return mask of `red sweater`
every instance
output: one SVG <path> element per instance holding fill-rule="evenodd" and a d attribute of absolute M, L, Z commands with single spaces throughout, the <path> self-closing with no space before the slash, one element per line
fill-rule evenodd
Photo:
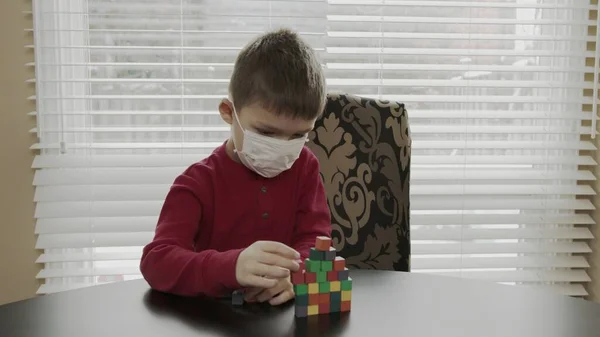
<path fill-rule="evenodd" d="M 240 287 L 235 277 L 235 266 L 240 252 L 257 240 L 279 241 L 292 247 L 301 253 L 303 258 L 307 257 L 316 237 L 321 235 L 330 236 L 331 230 L 330 215 L 322 182 L 320 177 L 318 160 L 309 149 L 304 148 L 299 158 L 289 170 L 272 179 L 265 179 L 230 158 L 224 144 L 218 148 L 207 158 L 191 166 L 175 180 L 165 200 L 157 225 L 154 240 L 144 248 L 140 266 L 142 274 L 151 287 L 157 290 L 185 296 L 205 295 L 210 296 L 223 296 Z"/>

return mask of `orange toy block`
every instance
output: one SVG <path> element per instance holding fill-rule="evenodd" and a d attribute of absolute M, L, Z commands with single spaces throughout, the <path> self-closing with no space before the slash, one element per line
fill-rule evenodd
<path fill-rule="evenodd" d="M 320 302 L 320 294 L 316 293 L 318 294 L 309 294 L 308 304 L 311 305 L 318 305 Z"/>
<path fill-rule="evenodd" d="M 345 260 L 343 257 L 337 256 L 333 262 L 333 270 L 336 271 L 344 271 L 344 270 L 346 267 Z"/>
<path fill-rule="evenodd" d="M 319 304 L 329 304 L 330 302 L 330 294 L 328 293 L 320 293 L 319 296 Z"/>
<path fill-rule="evenodd" d="M 316 238 L 315 248 L 319 251 L 329 251 L 329 249 L 331 246 L 331 239 L 328 237 L 322 236 L 320 236 Z"/>
<path fill-rule="evenodd" d="M 341 311 L 343 312 L 347 312 L 351 311 L 351 301 L 342 301 L 341 304 Z"/>

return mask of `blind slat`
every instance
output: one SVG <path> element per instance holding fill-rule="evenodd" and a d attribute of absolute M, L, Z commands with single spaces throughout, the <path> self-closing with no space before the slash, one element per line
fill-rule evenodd
<path fill-rule="evenodd" d="M 114 169 L 130 167 L 144 167 L 148 169 L 156 167 L 185 167 L 203 159 L 203 155 L 177 154 L 166 155 L 162 154 L 150 156 L 135 155 L 113 155 L 93 156 L 71 155 L 36 155 L 31 168 L 36 169 L 45 169 L 60 168 L 64 169 L 77 168 L 107 168 Z M 547 165 L 555 164 L 596 165 L 594 159 L 589 156 L 513 156 L 509 155 L 505 156 L 475 155 L 470 156 L 456 155 L 449 156 L 421 155 L 413 155 L 411 159 L 412 165 L 440 165 L 444 164 L 457 165 Z"/>

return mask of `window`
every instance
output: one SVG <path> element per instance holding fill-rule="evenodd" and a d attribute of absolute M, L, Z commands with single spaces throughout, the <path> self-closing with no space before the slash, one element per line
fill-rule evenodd
<path fill-rule="evenodd" d="M 235 56 L 244 43 L 262 31 L 284 26 L 298 30 L 321 54 L 330 90 L 398 100 L 407 104 L 413 136 L 411 237 L 413 242 L 412 271 L 550 288 L 568 295 L 585 295 L 588 262 L 580 255 L 591 251 L 585 240 L 593 237 L 587 226 L 595 222 L 585 212 L 594 208 L 586 197 L 595 193 L 586 183 L 596 179 L 588 169 L 597 163 L 584 151 L 596 150 L 588 138 L 595 133 L 595 112 L 591 110 L 595 54 L 595 21 L 588 18 L 594 7 L 584 0 L 405 1 L 345 0 L 264 1 L 164 0 L 34 0 L 35 38 L 37 101 L 37 155 L 34 162 L 38 248 L 43 250 L 40 294 L 141 277 L 138 268 L 142 246 L 151 240 L 162 201 L 173 179 L 190 164 L 205 157 L 230 134 L 216 110 L 219 100 L 227 94 L 227 83 Z"/>

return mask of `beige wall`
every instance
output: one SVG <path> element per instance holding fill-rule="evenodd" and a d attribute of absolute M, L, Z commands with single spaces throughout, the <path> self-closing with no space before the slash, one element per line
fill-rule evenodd
<path fill-rule="evenodd" d="M 34 111 L 35 105 L 25 99 L 34 93 L 33 87 L 24 82 L 33 76 L 33 70 L 23 65 L 33 60 L 32 51 L 24 49 L 24 44 L 32 44 L 32 35 L 23 30 L 31 26 L 31 16 L 21 12 L 31 10 L 31 0 L 0 0 L 0 45 L 3 49 L 0 53 L 0 221 L 0 304 L 16 301 L 34 296 L 38 285 L 35 277 L 38 271 L 35 261 L 38 255 L 35 249 L 34 223 L 33 218 L 34 210 L 33 197 L 34 191 L 32 185 L 33 173 L 31 166 L 34 154 L 28 149 L 36 139 L 27 132 L 36 124 L 32 117 L 27 116 L 27 112 Z"/>

